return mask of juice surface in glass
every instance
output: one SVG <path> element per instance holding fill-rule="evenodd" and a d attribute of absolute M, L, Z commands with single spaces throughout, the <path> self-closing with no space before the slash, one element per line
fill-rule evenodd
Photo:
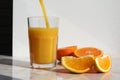
<path fill-rule="evenodd" d="M 58 28 L 56 27 L 54 28 L 29 28 L 29 37 L 30 49 L 30 53 L 31 63 L 40 64 L 47 64 L 52 63 L 56 61 L 56 51 L 57 47 L 58 35 Z"/>

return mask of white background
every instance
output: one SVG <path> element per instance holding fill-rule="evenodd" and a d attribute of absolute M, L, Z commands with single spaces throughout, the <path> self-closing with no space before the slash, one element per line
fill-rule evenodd
<path fill-rule="evenodd" d="M 83 47 L 90 46 L 99 48 L 105 52 L 105 54 L 109 54 L 113 56 L 111 57 L 115 57 L 120 56 L 120 0 L 44 0 L 45 6 L 47 11 L 47 15 L 50 16 L 57 16 L 60 18 L 59 29 L 59 36 L 58 47 L 64 47 L 73 45 L 77 45 L 79 47 L 77 48 Z M 28 35 L 27 28 L 28 30 L 27 21 L 27 17 L 32 16 L 42 16 L 42 11 L 38 0 L 13 0 L 13 58 L 18 58 L 22 57 L 29 58 L 29 52 Z"/>

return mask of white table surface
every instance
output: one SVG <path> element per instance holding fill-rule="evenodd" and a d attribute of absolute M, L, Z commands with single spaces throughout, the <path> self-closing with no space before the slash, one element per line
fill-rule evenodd
<path fill-rule="evenodd" d="M 112 67 L 110 71 L 106 73 L 95 73 L 91 72 L 80 74 L 75 74 L 70 72 L 65 69 L 60 65 L 58 63 L 57 66 L 51 71 L 47 70 L 43 70 L 31 69 L 29 66 L 29 62 L 25 61 L 15 60 L 12 59 L 12 57 L 2 56 L 0 56 L 0 80 L 120 80 L 120 59 L 119 57 L 115 58 L 112 58 Z"/>

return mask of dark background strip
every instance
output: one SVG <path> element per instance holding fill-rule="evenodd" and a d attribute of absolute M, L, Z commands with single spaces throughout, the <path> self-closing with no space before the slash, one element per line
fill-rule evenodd
<path fill-rule="evenodd" d="M 13 15 L 12 17 L 13 11 L 13 0 L 0 0 L 0 55 L 5 55 L 12 56 L 12 19 Z"/>

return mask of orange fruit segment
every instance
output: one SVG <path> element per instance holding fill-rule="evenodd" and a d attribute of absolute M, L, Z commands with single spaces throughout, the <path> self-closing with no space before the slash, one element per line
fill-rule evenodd
<path fill-rule="evenodd" d="M 61 60 L 61 57 L 66 56 L 68 56 L 74 53 L 74 52 L 77 48 L 76 44 L 75 46 L 70 46 L 62 48 L 59 48 L 57 51 L 57 59 L 60 60 Z"/>
<path fill-rule="evenodd" d="M 92 66 L 93 66 L 94 62 L 94 56 L 92 55 L 86 55 L 88 56 L 83 56 L 78 58 L 76 57 L 70 56 L 66 56 L 62 57 L 62 58 L 61 62 L 64 67 L 70 71 L 76 73 L 83 73 L 89 71 Z"/>
<path fill-rule="evenodd" d="M 108 72 L 111 68 L 111 59 L 109 55 L 107 55 L 105 56 L 96 58 L 95 61 L 95 69 L 99 72 Z"/>
<path fill-rule="evenodd" d="M 90 55 L 94 55 L 95 59 L 97 57 L 101 57 L 103 54 L 102 50 L 92 47 L 83 47 L 85 48 L 81 48 L 74 51 L 74 56 L 78 57 L 83 56 Z"/>

